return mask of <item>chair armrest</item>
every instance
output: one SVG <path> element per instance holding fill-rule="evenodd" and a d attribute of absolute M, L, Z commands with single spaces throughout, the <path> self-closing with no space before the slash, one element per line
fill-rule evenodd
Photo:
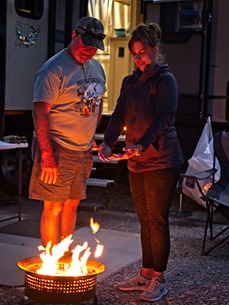
<path fill-rule="evenodd" d="M 189 174 L 181 174 L 180 177 L 183 178 L 191 178 L 195 180 L 204 180 L 209 178 L 214 175 L 217 171 L 217 169 L 213 168 L 203 171 L 195 173 Z"/>

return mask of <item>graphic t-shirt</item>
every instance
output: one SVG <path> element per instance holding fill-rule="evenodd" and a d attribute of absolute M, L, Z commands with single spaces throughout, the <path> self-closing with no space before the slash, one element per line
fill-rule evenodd
<path fill-rule="evenodd" d="M 68 149 L 82 151 L 88 150 L 91 146 L 96 127 L 101 99 L 106 90 L 105 83 L 106 81 L 104 71 L 100 63 L 93 58 L 83 65 L 77 62 L 73 57 L 68 54 L 66 50 L 63 50 L 49 59 L 37 73 L 36 77 L 33 102 L 41 101 L 48 102 L 51 106 L 51 110 L 49 115 L 51 136 L 52 139 Z"/>

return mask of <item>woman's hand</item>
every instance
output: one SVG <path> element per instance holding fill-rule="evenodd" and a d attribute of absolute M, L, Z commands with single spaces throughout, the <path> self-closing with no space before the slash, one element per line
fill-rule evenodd
<path fill-rule="evenodd" d="M 129 159 L 135 156 L 139 156 L 140 155 L 140 151 L 144 148 L 139 144 L 135 145 L 130 145 L 123 148 L 123 151 L 126 152 L 122 154 L 120 153 L 112 154 L 110 158 L 108 159 L 113 160 L 122 160 Z"/>
<path fill-rule="evenodd" d="M 112 150 L 109 146 L 104 143 L 100 144 L 98 147 L 97 145 L 98 154 L 99 158 L 104 161 L 109 161 L 112 154 Z"/>

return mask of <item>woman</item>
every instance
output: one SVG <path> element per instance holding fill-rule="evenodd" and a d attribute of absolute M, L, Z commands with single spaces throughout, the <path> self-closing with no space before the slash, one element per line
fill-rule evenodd
<path fill-rule="evenodd" d="M 160 52 L 160 45 L 161 31 L 159 26 L 154 23 L 138 25 L 132 33 L 128 46 L 137 68 L 132 74 L 124 78 L 116 107 L 113 113 L 102 143 L 98 148 L 98 156 L 105 161 L 112 159 L 120 160 L 128 159 L 129 178 L 131 191 L 136 207 L 137 214 L 141 225 L 142 267 L 139 274 L 125 282 L 118 284 L 117 288 L 124 291 L 130 291 L 139 290 L 143 291 L 139 299 L 146 301 L 158 301 L 168 292 L 166 285 L 164 273 L 166 269 L 170 251 L 169 212 L 172 200 L 183 162 L 183 156 L 174 125 L 179 95 L 179 91 L 177 83 L 167 64 L 163 63 L 163 57 Z M 126 147 L 123 148 L 124 154 L 112 154 L 112 150 L 123 126 L 126 126 Z"/>

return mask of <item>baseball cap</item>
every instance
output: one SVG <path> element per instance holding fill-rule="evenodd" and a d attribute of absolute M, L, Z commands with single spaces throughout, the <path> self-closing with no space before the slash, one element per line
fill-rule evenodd
<path fill-rule="evenodd" d="M 81 34 L 81 39 L 84 45 L 98 48 L 102 50 L 104 50 L 104 45 L 103 41 L 106 36 L 104 33 L 104 28 L 101 22 L 97 19 L 93 17 L 82 17 L 77 23 L 75 27 L 75 31 Z"/>

